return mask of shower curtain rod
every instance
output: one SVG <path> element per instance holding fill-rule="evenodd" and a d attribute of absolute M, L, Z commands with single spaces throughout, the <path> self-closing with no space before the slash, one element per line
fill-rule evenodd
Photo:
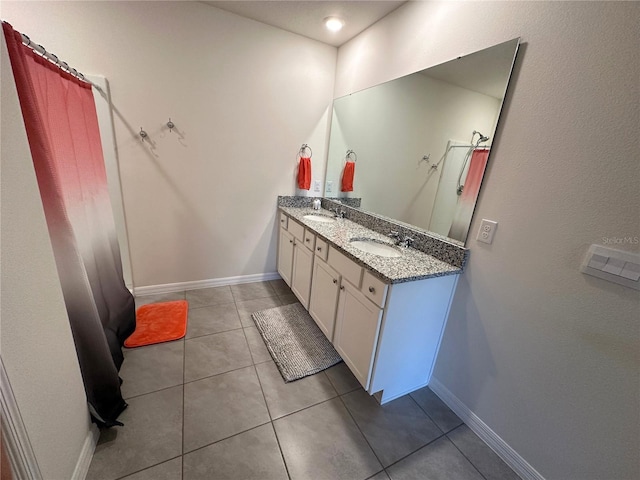
<path fill-rule="evenodd" d="M 453 145 L 449 147 L 447 151 L 453 148 L 469 148 L 473 147 L 477 149 L 490 149 L 491 147 L 491 145 L 476 145 L 471 144 L 467 145 Z"/>
<path fill-rule="evenodd" d="M 42 45 L 34 43 L 27 35 L 21 33 L 22 43 L 34 51 L 42 57 L 48 60 L 62 70 L 68 73 L 82 81 L 91 85 L 98 90 L 103 91 L 100 87 L 85 77 L 82 73 L 71 67 L 65 62 L 60 60 L 56 55 L 46 50 Z M 6 23 L 3 19 L 2 23 Z"/>

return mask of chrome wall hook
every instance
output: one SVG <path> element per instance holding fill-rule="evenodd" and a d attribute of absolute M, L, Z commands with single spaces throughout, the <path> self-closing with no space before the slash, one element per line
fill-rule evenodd
<path fill-rule="evenodd" d="M 430 154 L 426 155 L 425 155 L 419 160 L 418 165 L 419 167 L 422 162 L 430 163 L 429 162 L 430 158 Z"/>
<path fill-rule="evenodd" d="M 139 135 L 141 138 L 141 139 L 143 143 L 148 136 L 148 135 L 146 131 L 145 132 L 141 126 L 140 129 Z"/>
<path fill-rule="evenodd" d="M 175 128 L 175 124 L 172 122 L 170 117 L 169 116 L 169 120 L 166 124 L 166 125 L 169 129 L 170 133 L 171 133 L 173 128 Z"/>

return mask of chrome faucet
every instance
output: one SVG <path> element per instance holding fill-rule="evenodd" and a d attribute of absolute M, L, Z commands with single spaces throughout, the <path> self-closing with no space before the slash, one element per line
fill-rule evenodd
<path fill-rule="evenodd" d="M 395 231 L 392 231 L 387 235 L 392 238 L 396 241 L 394 242 L 396 246 L 400 246 L 406 248 L 410 246 L 414 241 L 414 239 L 410 237 L 406 236 L 402 237 L 399 232 Z"/>
<path fill-rule="evenodd" d="M 337 207 L 335 209 L 331 209 L 331 211 L 333 211 L 335 215 L 335 218 L 345 218 L 345 211 Z"/>
<path fill-rule="evenodd" d="M 398 244 L 405 248 L 409 248 L 414 241 L 414 239 L 413 238 L 406 236 L 405 236 L 403 240 Z"/>

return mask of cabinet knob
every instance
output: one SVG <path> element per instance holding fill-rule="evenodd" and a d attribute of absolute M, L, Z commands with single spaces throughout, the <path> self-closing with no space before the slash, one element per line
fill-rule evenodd
<path fill-rule="evenodd" d="M 344 290 L 346 288 L 344 286 L 340 286 L 340 290 Z"/>
<path fill-rule="evenodd" d="M 336 284 L 337 284 L 337 279 L 333 279 L 333 283 Z"/>
<path fill-rule="evenodd" d="M 304 240 L 306 241 L 304 242 L 308 242 L 311 240 L 308 238 Z"/>
<path fill-rule="evenodd" d="M 281 223 L 285 223 L 284 219 L 281 219 L 280 221 Z"/>
<path fill-rule="evenodd" d="M 321 247 L 317 247 L 317 251 L 322 251 L 322 248 Z"/>
<path fill-rule="evenodd" d="M 375 288 L 371 286 L 370 285 L 368 289 L 370 293 L 375 293 Z"/>
<path fill-rule="evenodd" d="M 290 243 L 293 243 L 293 240 L 289 240 Z"/>

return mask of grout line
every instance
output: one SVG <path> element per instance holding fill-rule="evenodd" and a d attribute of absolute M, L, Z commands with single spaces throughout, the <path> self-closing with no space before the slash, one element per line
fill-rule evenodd
<path fill-rule="evenodd" d="M 261 423 L 251 427 L 244 430 L 228 436 L 214 441 L 205 445 L 195 448 L 187 452 L 184 452 L 182 456 L 193 453 L 211 446 L 248 432 L 255 429 L 266 425 L 271 423 L 271 421 L 266 421 L 268 422 Z"/>
<path fill-rule="evenodd" d="M 471 460 L 448 436 L 448 434 L 445 434 L 445 435 L 447 439 L 460 453 L 473 467 L 480 475 L 482 478 L 486 480 L 485 476 L 479 469 Z M 460 428 L 462 425 L 459 426 L 449 432 L 452 432 L 458 428 Z"/>
<path fill-rule="evenodd" d="M 464 424 L 464 422 L 463 422 L 459 425 L 447 431 L 446 431 L 441 427 L 440 426 L 429 413 L 428 410 L 421 405 L 415 400 L 411 394 L 410 392 L 409 394 L 407 394 L 414 402 L 428 417 L 436 427 L 446 435 L 460 426 Z M 429 387 L 425 387 L 423 388 L 427 388 Z"/>
<path fill-rule="evenodd" d="M 161 392 L 167 390 L 178 387 L 183 385 L 183 383 L 177 383 L 177 384 L 160 388 L 149 392 L 142 393 L 124 398 L 125 401 L 129 401 L 133 399 L 135 399 L 148 395 Z"/>
<path fill-rule="evenodd" d="M 377 460 L 384 471 L 385 467 L 378 455 L 362 430 L 358 424 L 355 418 L 347 406 L 342 396 L 339 396 L 340 401 L 355 425 Z M 376 475 L 379 473 L 381 472 L 377 472 Z"/>
<path fill-rule="evenodd" d="M 291 475 L 289 471 L 289 468 L 287 464 L 277 432 L 274 424 L 272 420 L 271 424 L 276 440 L 281 456 L 288 478 L 291 480 Z"/>
<path fill-rule="evenodd" d="M 262 382 L 258 373 L 256 365 L 254 364 L 254 368 L 255 372 L 268 413 L 270 419 L 270 423 L 275 436 L 279 451 L 289 480 L 291 479 L 291 474 L 290 476 L 289 470 L 279 438 L 276 431 L 275 426 L 273 422 L 273 417 L 267 401 L 266 396 Z"/>
<path fill-rule="evenodd" d="M 435 438 L 424 445 L 415 450 L 408 454 L 402 457 L 385 467 L 385 470 L 393 466 L 402 461 L 408 457 L 429 446 L 440 439 L 444 437 L 446 437 L 446 436 L 443 432 L 443 434 Z"/>
<path fill-rule="evenodd" d="M 248 368 L 253 366 L 252 362 L 251 364 L 245 365 L 222 372 L 214 374 L 204 377 L 188 381 L 189 382 L 184 382 L 184 385 L 186 385 L 203 380 L 208 379 L 229 373 Z"/>
<path fill-rule="evenodd" d="M 273 422 L 278 421 L 306 410 L 323 404 L 337 399 L 339 397 L 333 397 L 328 399 L 327 399 L 315 404 L 311 405 L 308 406 L 294 412 L 291 412 L 284 415 L 273 420 Z"/>
<path fill-rule="evenodd" d="M 118 477 L 113 480 L 120 480 L 125 479 L 130 476 L 150 469 L 157 466 L 171 461 L 176 459 L 183 456 L 179 455 L 162 461 L 153 465 L 148 466 L 136 471 L 128 473 L 120 477 Z"/>
<path fill-rule="evenodd" d="M 184 337 L 185 341 L 204 337 L 228 332 L 238 330 L 245 327 L 240 327 L 232 328 L 224 330 L 213 332 L 203 334 L 189 337 L 187 338 L 186 336 Z"/>

